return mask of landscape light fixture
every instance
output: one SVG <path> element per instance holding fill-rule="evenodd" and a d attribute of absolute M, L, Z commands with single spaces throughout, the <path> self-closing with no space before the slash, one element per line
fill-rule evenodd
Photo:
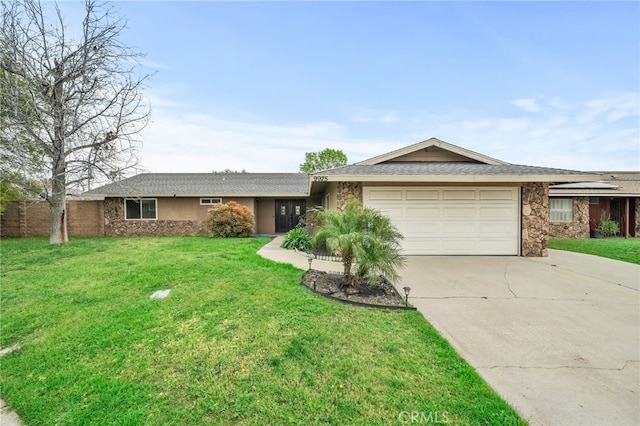
<path fill-rule="evenodd" d="M 403 288 L 405 295 L 405 306 L 409 307 L 408 306 L 408 300 L 409 294 L 411 290 L 411 288 L 407 286 L 405 287 L 403 287 Z"/>
<path fill-rule="evenodd" d="M 313 260 L 313 256 L 310 252 L 308 255 L 308 258 L 309 270 L 311 270 L 311 268 Z"/>

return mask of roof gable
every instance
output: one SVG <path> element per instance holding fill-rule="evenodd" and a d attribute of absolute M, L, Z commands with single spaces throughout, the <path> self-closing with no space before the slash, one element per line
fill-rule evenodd
<path fill-rule="evenodd" d="M 430 138 L 430 139 L 378 156 L 356 163 L 356 165 L 373 165 L 385 163 L 402 162 L 467 162 L 494 165 L 504 165 L 508 163 L 502 161 L 452 144 L 447 143 L 436 138 Z"/>

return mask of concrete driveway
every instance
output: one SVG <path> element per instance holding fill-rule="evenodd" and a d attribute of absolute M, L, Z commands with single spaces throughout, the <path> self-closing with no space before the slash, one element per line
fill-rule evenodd
<path fill-rule="evenodd" d="M 487 382 L 525 418 L 533 425 L 640 425 L 640 266 L 593 256 L 551 250 L 548 258 L 449 256 L 409 256 L 407 266 L 401 273 L 403 279 L 398 287 L 411 286 L 410 300 Z"/>

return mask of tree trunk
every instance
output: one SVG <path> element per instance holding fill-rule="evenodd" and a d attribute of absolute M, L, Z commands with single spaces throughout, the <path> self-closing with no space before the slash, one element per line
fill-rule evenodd
<path fill-rule="evenodd" d="M 56 63 L 56 67 L 54 73 L 56 80 L 54 84 L 52 103 L 53 103 L 54 133 L 53 147 L 52 187 L 52 191 L 50 199 L 50 244 L 68 243 L 66 209 L 66 146 L 64 133 L 65 115 L 63 72 L 62 64 Z"/>
<path fill-rule="evenodd" d="M 64 171 L 61 173 L 54 173 L 52 193 L 49 201 L 50 203 L 50 244 L 58 244 L 68 242 L 66 208 L 66 188 L 64 176 Z"/>
<path fill-rule="evenodd" d="M 354 284 L 352 282 L 351 270 L 352 262 L 352 258 L 350 257 L 343 257 L 343 276 L 346 283 L 346 284 L 350 285 Z"/>

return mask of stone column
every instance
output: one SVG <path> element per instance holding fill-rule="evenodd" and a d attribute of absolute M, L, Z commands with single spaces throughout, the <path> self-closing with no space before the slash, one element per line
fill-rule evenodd
<path fill-rule="evenodd" d="M 548 256 L 549 221 L 549 187 L 548 183 L 533 182 L 523 184 L 522 189 L 522 239 L 521 243 L 522 249 L 522 256 L 527 257 L 544 257 Z"/>
<path fill-rule="evenodd" d="M 354 198 L 362 203 L 363 199 L 362 182 L 337 182 L 337 208 L 339 211 L 343 211 L 346 204 L 349 199 Z"/>
<path fill-rule="evenodd" d="M 631 198 L 629 202 L 633 201 L 635 204 L 635 224 L 632 224 L 632 227 L 635 227 L 635 235 L 636 237 L 640 237 L 640 198 Z"/>

